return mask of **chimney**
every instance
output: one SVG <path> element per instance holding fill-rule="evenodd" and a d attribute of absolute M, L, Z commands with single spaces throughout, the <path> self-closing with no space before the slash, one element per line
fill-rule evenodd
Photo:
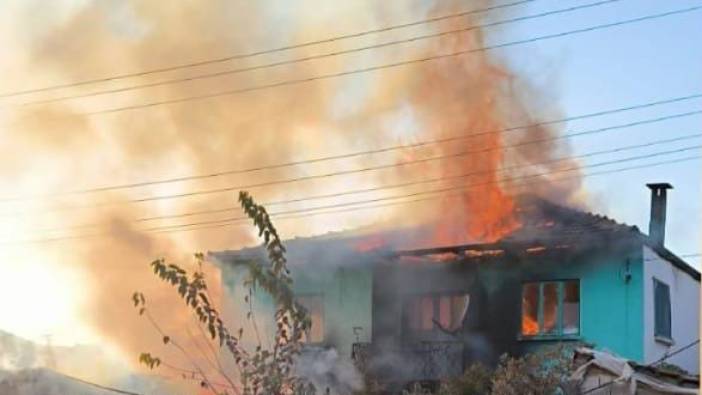
<path fill-rule="evenodd" d="M 651 191 L 651 212 L 649 226 L 649 236 L 656 245 L 662 247 L 664 246 L 666 218 L 666 208 L 667 190 L 673 188 L 671 184 L 667 183 L 652 183 L 646 185 Z"/>

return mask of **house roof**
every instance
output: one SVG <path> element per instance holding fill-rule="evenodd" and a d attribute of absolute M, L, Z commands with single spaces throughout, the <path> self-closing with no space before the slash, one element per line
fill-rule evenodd
<path fill-rule="evenodd" d="M 700 281 L 700 272 L 665 247 L 659 245 L 636 227 L 625 224 L 603 215 L 560 205 L 535 196 L 523 196 L 518 199 L 516 212 L 522 226 L 496 242 L 471 244 L 433 248 L 396 251 L 394 256 L 416 256 L 449 253 L 469 255 L 473 250 L 477 256 L 479 252 L 521 248 L 526 250 L 543 247 L 553 247 L 594 243 L 607 245 L 625 240 L 635 240 L 650 248 L 672 265 Z"/>
<path fill-rule="evenodd" d="M 687 374 L 681 371 L 675 371 L 665 367 L 650 365 L 644 365 L 619 357 L 607 352 L 581 347 L 575 351 L 574 360 L 578 366 L 570 378 L 577 383 L 582 383 L 579 389 L 584 392 L 602 390 L 598 393 L 608 390 L 607 386 L 615 384 L 624 385 L 633 393 L 640 393 L 636 389 L 640 386 L 646 387 L 650 392 L 658 394 L 698 394 L 699 382 L 699 376 Z M 612 378 L 599 385 L 599 380 L 588 383 L 584 380 L 591 368 L 600 369 L 609 373 Z M 619 391 L 615 393 L 624 393 Z"/>
<path fill-rule="evenodd" d="M 638 242 L 649 247 L 665 260 L 700 282 L 700 273 L 668 249 L 655 243 L 637 227 L 618 222 L 611 218 L 584 210 L 568 207 L 531 195 L 524 195 L 517 198 L 516 211 L 521 226 L 496 242 L 456 245 L 417 249 L 402 249 L 397 246 L 406 245 L 408 240 L 425 240 L 430 229 L 422 227 L 380 232 L 363 232 L 353 231 L 337 232 L 319 236 L 286 240 L 289 261 L 293 263 L 305 260 L 314 253 L 317 261 L 342 262 L 345 258 L 357 260 L 361 256 L 382 255 L 388 257 L 419 256 L 449 254 L 469 256 L 498 255 L 493 253 L 506 250 L 522 250 L 531 251 L 541 248 L 594 245 L 610 246 L 629 241 Z M 230 262 L 237 258 L 243 258 L 261 254 L 262 250 L 256 247 L 232 251 L 215 252 L 210 254 L 221 260 Z M 383 243 L 373 244 L 373 239 L 382 239 Z"/>

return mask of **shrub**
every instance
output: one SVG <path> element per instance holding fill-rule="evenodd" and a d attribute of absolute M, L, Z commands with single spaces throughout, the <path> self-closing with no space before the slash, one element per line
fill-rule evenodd
<path fill-rule="evenodd" d="M 441 383 L 438 395 L 481 395 L 490 393 L 491 384 L 493 372 L 481 363 L 474 363 L 467 368 L 461 376 L 447 380 Z"/>

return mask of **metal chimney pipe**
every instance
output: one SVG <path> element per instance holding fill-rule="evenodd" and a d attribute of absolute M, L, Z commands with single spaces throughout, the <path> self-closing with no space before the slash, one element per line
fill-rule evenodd
<path fill-rule="evenodd" d="M 666 212 L 667 190 L 673 188 L 671 184 L 667 183 L 651 183 L 646 185 L 651 191 L 651 212 L 649 226 L 649 236 L 656 246 L 664 247 L 666 218 Z"/>

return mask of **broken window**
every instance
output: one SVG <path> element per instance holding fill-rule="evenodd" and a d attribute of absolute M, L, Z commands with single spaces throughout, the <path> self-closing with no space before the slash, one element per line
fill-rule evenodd
<path fill-rule="evenodd" d="M 539 331 L 538 317 L 539 303 L 539 284 L 535 283 L 528 284 L 524 284 L 522 295 L 522 335 L 536 335 Z"/>
<path fill-rule="evenodd" d="M 580 323 L 580 300 L 579 281 L 568 281 L 563 284 L 564 297 L 563 295 L 563 334 L 570 335 L 575 335 L 579 333 Z"/>
<path fill-rule="evenodd" d="M 670 289 L 668 285 L 656 279 L 653 279 L 654 283 L 654 335 L 657 337 L 661 337 L 667 339 L 672 339 L 671 328 L 671 314 L 670 293 Z"/>
<path fill-rule="evenodd" d="M 543 285 L 543 333 L 552 334 L 557 333 L 558 329 L 558 283 L 547 283 Z"/>
<path fill-rule="evenodd" d="M 311 322 L 311 327 L 307 332 L 305 341 L 308 343 L 320 343 L 324 341 L 324 326 L 323 303 L 323 299 L 321 295 L 306 295 L 297 297 L 297 302 L 307 309 Z"/>
<path fill-rule="evenodd" d="M 468 308 L 469 300 L 469 294 L 454 294 L 437 294 L 413 296 L 407 300 L 404 307 L 405 321 L 408 328 L 412 331 L 430 331 L 438 327 L 445 330 L 454 331 L 461 328 Z"/>
<path fill-rule="evenodd" d="M 522 312 L 521 335 L 528 336 L 549 335 L 553 336 L 566 335 L 578 335 L 580 325 L 580 296 L 578 280 L 564 281 L 534 282 L 523 284 L 522 293 Z"/>

